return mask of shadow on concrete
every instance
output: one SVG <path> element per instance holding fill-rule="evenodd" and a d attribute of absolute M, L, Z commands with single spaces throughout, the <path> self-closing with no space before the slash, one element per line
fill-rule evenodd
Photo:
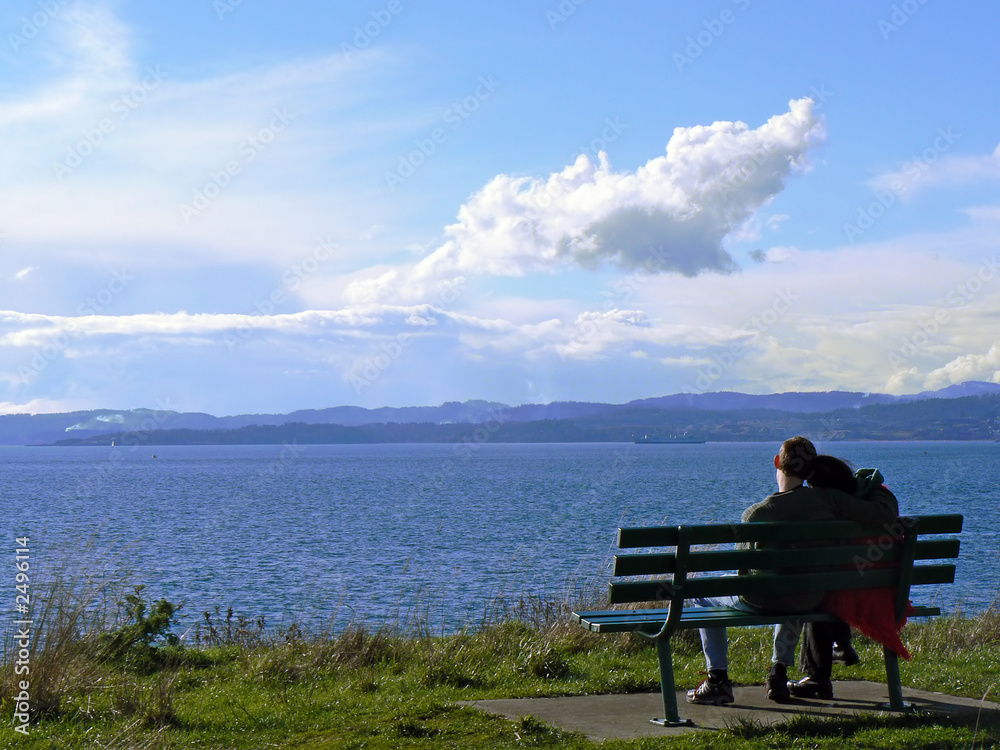
<path fill-rule="evenodd" d="M 649 723 L 652 718 L 662 717 L 662 702 L 660 693 L 652 693 L 470 701 L 463 704 L 516 720 L 529 715 L 553 727 L 582 733 L 593 740 L 658 736 L 701 730 L 719 730 L 745 721 L 766 725 L 778 724 L 797 716 L 825 718 L 866 713 L 893 714 L 880 706 L 889 702 L 885 684 L 863 681 L 834 682 L 834 698 L 827 700 L 794 699 L 788 703 L 778 704 L 766 699 L 762 686 L 736 687 L 734 704 L 719 707 L 687 704 L 684 691 L 677 692 L 681 717 L 693 721 L 692 727 L 664 727 Z M 904 688 L 904 700 L 916 710 L 941 713 L 968 720 L 1000 721 L 1000 704 Z"/>

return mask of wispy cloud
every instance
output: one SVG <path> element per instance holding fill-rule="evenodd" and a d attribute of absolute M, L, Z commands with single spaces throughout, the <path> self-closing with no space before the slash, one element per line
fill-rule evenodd
<path fill-rule="evenodd" d="M 378 95 L 370 79 L 371 71 L 386 64 L 384 53 L 360 50 L 349 62 L 341 52 L 198 78 L 160 63 L 138 64 L 133 57 L 133 31 L 116 17 L 108 4 L 72 2 L 51 19 L 44 35 L 33 40 L 31 51 L 46 62 L 33 86 L 0 92 L 0 174 L 0 202 L 12 252 L 43 253 L 55 259 L 85 254 L 98 244 L 103 255 L 155 266 L 158 255 L 136 251 L 140 245 L 173 246 L 172 263 L 185 258 L 204 260 L 281 262 L 336 225 L 356 234 L 363 228 L 364 200 L 351 185 L 328 180 L 328 164 L 350 159 L 352 151 L 383 132 L 354 113 L 358 104 Z"/>
<path fill-rule="evenodd" d="M 920 192 L 934 188 L 953 188 L 987 182 L 1000 182 L 1000 144 L 992 153 L 984 155 L 960 155 L 949 151 L 959 139 L 959 135 L 943 128 L 940 134 L 933 139 L 933 144 L 923 151 L 906 160 L 899 168 L 879 175 L 870 182 L 876 190 L 889 191 L 901 197 L 910 198 Z"/>

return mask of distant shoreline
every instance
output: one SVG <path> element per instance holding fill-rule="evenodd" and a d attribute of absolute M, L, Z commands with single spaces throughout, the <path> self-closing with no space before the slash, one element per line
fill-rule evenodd
<path fill-rule="evenodd" d="M 437 407 L 367 410 L 349 406 L 279 415 L 248 415 L 220 418 L 205 414 L 137 410 L 118 412 L 106 410 L 58 415 L 0 415 L 0 444 L 64 446 L 126 444 L 156 445 L 343 444 L 422 443 L 624 443 L 641 442 L 642 436 L 676 436 L 690 442 L 769 442 L 800 433 L 819 440 L 953 440 L 994 441 L 1000 439 L 1000 393 L 986 393 L 946 397 L 935 396 L 890 402 L 847 393 L 785 394 L 761 397 L 722 393 L 672 396 L 622 404 L 559 403 L 510 407 L 486 402 L 450 402 Z"/>

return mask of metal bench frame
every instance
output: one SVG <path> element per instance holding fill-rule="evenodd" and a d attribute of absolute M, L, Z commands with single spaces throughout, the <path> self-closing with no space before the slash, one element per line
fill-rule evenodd
<path fill-rule="evenodd" d="M 836 618 L 823 611 L 787 613 L 754 613 L 733 607 L 685 607 L 685 598 L 821 592 L 891 587 L 896 591 L 895 608 L 897 624 L 907 610 L 911 586 L 954 583 L 955 562 L 914 563 L 958 558 L 960 542 L 955 538 L 927 538 L 962 532 L 962 515 L 903 516 L 882 527 L 870 527 L 847 521 L 734 524 L 619 528 L 617 546 L 621 549 L 648 548 L 645 553 L 616 555 L 609 590 L 610 605 L 656 602 L 659 607 L 574 612 L 572 616 L 582 627 L 597 633 L 632 632 L 655 642 L 657 648 L 664 716 L 651 721 L 668 727 L 691 724 L 678 716 L 670 640 L 678 629 L 771 625 L 791 620 L 832 621 Z M 897 654 L 883 647 L 890 710 L 905 710 Z M 934 606 L 915 606 L 909 617 L 937 616 L 941 610 Z M 734 545 L 737 549 L 715 549 L 721 545 Z"/>

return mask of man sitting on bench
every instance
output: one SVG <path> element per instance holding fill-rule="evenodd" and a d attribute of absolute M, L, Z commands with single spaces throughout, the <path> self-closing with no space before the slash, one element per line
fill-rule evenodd
<path fill-rule="evenodd" d="M 778 491 L 748 508 L 742 515 L 742 522 L 755 522 L 849 520 L 871 525 L 887 523 L 895 517 L 895 511 L 884 504 L 859 499 L 837 489 L 805 486 L 804 482 L 812 475 L 817 453 L 812 443 L 804 437 L 796 436 L 784 442 L 774 460 Z M 765 691 L 768 698 L 779 702 L 788 700 L 787 666 L 792 664 L 802 625 L 800 621 L 794 619 L 794 614 L 816 609 L 822 598 L 822 593 L 797 592 L 793 594 L 779 594 L 741 598 L 695 599 L 694 603 L 700 606 L 732 605 L 754 612 L 787 613 L 793 617 L 779 626 L 774 642 L 771 668 L 766 678 Z M 734 702 L 732 686 L 728 676 L 728 644 L 726 628 L 705 628 L 700 631 L 709 677 L 686 694 L 689 703 L 720 705 Z"/>

